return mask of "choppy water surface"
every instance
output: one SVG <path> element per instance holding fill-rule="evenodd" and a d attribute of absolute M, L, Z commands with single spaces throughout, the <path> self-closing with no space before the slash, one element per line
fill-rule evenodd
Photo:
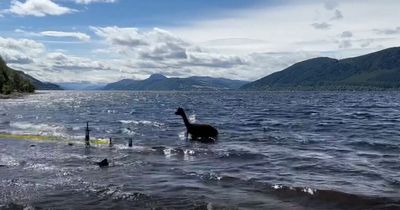
<path fill-rule="evenodd" d="M 264 93 L 226 92 L 67 92 L 44 92 L 20 99 L 0 100 L 0 150 L 0 208 L 23 208 L 100 209 L 105 208 L 174 209 L 400 209 L 400 92 L 348 92 L 344 93 L 326 92 L 268 92 Z M 219 129 L 220 135 L 217 144 L 203 144 L 186 141 L 184 137 L 185 129 L 181 118 L 173 114 L 178 106 L 184 107 L 192 121 L 210 123 Z M 114 138 L 114 146 L 96 145 L 86 149 L 83 144 L 85 121 L 91 121 L 92 138 Z M 3 134 L 49 136 L 56 139 L 43 141 L 14 139 Z M 92 163 L 109 158 L 110 168 L 100 168 Z M 126 141 L 133 137 L 133 147 L 129 148 Z"/>

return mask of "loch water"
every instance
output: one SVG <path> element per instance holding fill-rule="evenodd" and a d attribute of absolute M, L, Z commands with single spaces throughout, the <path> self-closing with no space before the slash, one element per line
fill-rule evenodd
<path fill-rule="evenodd" d="M 400 92 L 150 92 L 44 91 L 17 99 L 0 100 L 0 209 L 233 209 L 400 209 Z M 177 107 L 183 107 L 192 122 L 211 124 L 219 129 L 219 138 L 215 144 L 204 144 L 185 140 L 185 129 L 182 119 L 174 114 Z M 109 138 L 114 139 L 112 148 L 105 144 L 94 144 L 87 149 L 84 144 L 85 127 L 86 121 L 90 122 L 91 138 L 104 143 Z M 106 158 L 110 161 L 110 166 L 102 169 L 93 163 Z M 128 147 L 129 139 L 133 140 L 133 147 Z"/>

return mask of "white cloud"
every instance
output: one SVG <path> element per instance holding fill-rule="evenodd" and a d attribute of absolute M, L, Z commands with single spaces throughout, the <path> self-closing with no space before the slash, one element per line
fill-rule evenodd
<path fill-rule="evenodd" d="M 338 1 L 328 0 L 330 1 L 327 1 L 324 3 L 325 9 L 329 10 L 333 10 L 337 8 L 339 5 Z"/>
<path fill-rule="evenodd" d="M 91 37 L 87 34 L 80 32 L 75 32 L 55 31 L 47 31 L 37 32 L 27 31 L 20 29 L 15 29 L 14 32 L 17 33 L 21 34 L 25 37 L 31 37 L 29 38 L 40 37 L 50 37 L 69 38 L 73 38 L 79 40 L 83 42 L 89 42 L 91 39 Z M 66 41 L 57 41 L 60 43 L 64 42 Z"/>
<path fill-rule="evenodd" d="M 90 41 L 91 37 L 88 35 L 84 33 L 78 32 L 72 32 L 54 31 L 44 31 L 39 33 L 40 35 L 52 37 L 70 37 L 75 38 L 81 41 L 87 42 Z"/>
<path fill-rule="evenodd" d="M 33 16 L 42 17 L 48 15 L 61 15 L 74 12 L 75 10 L 65 7 L 59 5 L 50 0 L 26 0 L 24 3 L 17 0 L 12 0 L 10 9 L 7 11 L 18 15 L 25 16 Z"/>
<path fill-rule="evenodd" d="M 339 48 L 348 48 L 352 47 L 352 42 L 349 40 L 344 40 L 339 43 Z"/>
<path fill-rule="evenodd" d="M 336 9 L 334 13 L 334 16 L 330 19 L 333 20 L 339 20 L 344 18 L 344 17 L 341 11 L 337 9 Z"/>
<path fill-rule="evenodd" d="M 140 34 L 138 29 L 136 28 L 121 28 L 114 26 L 112 27 L 103 27 L 105 28 L 97 27 L 91 27 L 91 28 L 95 33 L 97 35 L 106 40 L 109 44 L 123 46 L 135 47 L 136 46 L 147 45 L 147 44 L 146 40 L 143 40 L 143 36 Z"/>
<path fill-rule="evenodd" d="M 23 39 L 5 38 L 0 36 L 0 54 L 10 66 L 18 70 L 22 70 L 31 75 L 45 81 L 59 82 L 60 81 L 81 81 L 84 79 L 97 81 L 101 80 L 96 74 L 103 75 L 101 79 L 106 79 L 105 75 L 109 75 L 109 79 L 116 79 L 120 77 L 114 73 L 119 71 L 119 69 L 113 65 L 113 61 L 108 61 L 98 60 L 77 56 L 56 51 L 52 52 L 47 49 L 44 44 L 30 39 Z"/>
<path fill-rule="evenodd" d="M 46 55 L 46 61 L 50 61 L 49 70 L 54 71 L 66 71 L 64 70 L 72 71 L 93 70 L 112 70 L 112 68 L 105 62 L 98 61 L 87 58 L 80 57 L 71 55 L 67 55 L 61 52 L 51 52 Z"/>
<path fill-rule="evenodd" d="M 35 56 L 42 54 L 45 50 L 45 46 L 42 44 L 38 42 L 32 40 L 26 39 L 20 39 L 6 38 L 0 37 L 0 56 L 2 56 L 7 62 L 12 63 L 17 63 L 21 64 L 32 63 Z"/>
<path fill-rule="evenodd" d="M 394 27 L 396 28 L 391 28 L 379 29 L 375 29 L 374 31 L 379 34 L 388 35 L 393 35 L 400 34 L 400 27 Z"/>
<path fill-rule="evenodd" d="M 188 65 L 189 67 L 192 66 L 202 66 L 206 67 L 223 68 L 230 68 L 237 67 L 246 63 L 245 59 L 238 56 L 234 56 L 218 54 L 214 53 L 206 52 L 189 52 L 188 55 L 187 60 L 182 63 Z"/>
<path fill-rule="evenodd" d="M 344 38 L 349 38 L 353 37 L 353 33 L 350 31 L 344 31 L 343 33 L 342 31 L 341 37 Z"/>
<path fill-rule="evenodd" d="M 325 22 L 321 22 L 323 23 L 316 23 L 310 24 L 316 29 L 325 30 L 331 28 L 332 25 Z"/>
<path fill-rule="evenodd" d="M 76 3 L 80 4 L 84 4 L 99 3 L 113 3 L 117 1 L 118 0 L 75 0 Z"/>
<path fill-rule="evenodd" d="M 209 51 L 203 48 L 200 48 L 195 45 L 176 36 L 168 31 L 157 28 L 150 30 L 140 30 L 136 28 L 122 28 L 114 26 L 112 27 L 91 27 L 95 34 L 104 39 L 115 52 L 119 52 L 121 56 L 128 60 L 131 60 L 130 65 L 132 67 L 132 63 L 136 63 L 136 68 L 141 69 L 142 65 L 160 68 L 168 74 L 171 70 L 175 71 L 180 69 L 186 71 L 185 68 L 197 67 L 212 68 L 231 68 L 238 65 L 242 65 L 246 62 L 237 56 L 224 55 Z"/>

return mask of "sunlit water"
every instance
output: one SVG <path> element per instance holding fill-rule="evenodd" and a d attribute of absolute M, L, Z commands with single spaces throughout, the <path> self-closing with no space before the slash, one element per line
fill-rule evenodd
<path fill-rule="evenodd" d="M 23 208 L 100 209 L 104 208 L 171 209 L 394 209 L 400 208 L 400 92 L 264 92 L 67 92 L 43 92 L 23 98 L 0 101 L 0 132 L 3 136 L 0 140 L 0 208 Z M 178 106 L 184 107 L 191 121 L 211 124 L 218 128 L 220 135 L 216 144 L 204 144 L 186 141 L 182 118 L 173 114 Z M 102 144 L 84 148 L 84 129 L 86 120 L 90 122 L 91 138 L 113 139 L 113 148 Z M 43 141 L 14 139 L 10 136 L 35 135 L 51 137 Z M 108 157 L 111 165 L 107 168 L 100 168 L 93 163 Z M 128 147 L 129 138 L 133 138 L 133 147 Z"/>

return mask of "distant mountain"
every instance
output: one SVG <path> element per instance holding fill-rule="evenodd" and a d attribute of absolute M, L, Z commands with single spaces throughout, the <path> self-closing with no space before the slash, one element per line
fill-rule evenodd
<path fill-rule="evenodd" d="M 400 89 L 400 47 L 396 47 L 357 57 L 339 60 L 325 57 L 316 58 L 297 63 L 282 71 L 274 73 L 251 83 L 246 84 L 241 87 L 242 90 L 373 90 Z"/>
<path fill-rule="evenodd" d="M 133 87 L 136 82 L 139 82 L 139 80 L 125 79 L 124 79 L 117 82 L 107 84 L 107 85 L 102 88 L 104 90 L 129 90 L 131 85 Z"/>
<path fill-rule="evenodd" d="M 175 78 L 168 78 L 163 75 L 159 74 L 153 74 L 148 78 L 144 80 L 136 80 L 126 79 L 113 83 L 106 85 L 102 90 L 159 90 L 164 91 L 171 90 L 184 91 L 207 90 L 235 90 L 248 82 L 244 81 L 226 79 L 222 78 L 202 77 Z"/>
<path fill-rule="evenodd" d="M 58 85 L 65 90 L 98 90 L 103 88 L 106 84 L 104 83 L 99 83 L 81 82 L 68 82 L 66 83 L 60 83 L 56 84 Z"/>

